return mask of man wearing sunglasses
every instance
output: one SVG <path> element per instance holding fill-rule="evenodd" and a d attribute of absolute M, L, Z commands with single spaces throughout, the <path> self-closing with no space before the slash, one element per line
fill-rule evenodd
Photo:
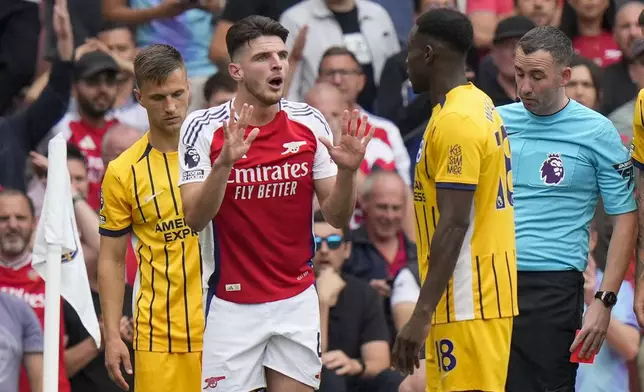
<path fill-rule="evenodd" d="M 317 279 L 316 284 L 320 305 L 321 347 L 323 370 L 321 374 L 320 392 L 343 392 L 347 391 L 392 392 L 397 391 L 402 378 L 400 374 L 387 370 L 390 366 L 389 349 L 389 333 L 383 310 L 382 303 L 376 291 L 366 283 L 352 276 L 341 273 L 343 265 L 351 253 L 348 228 L 342 229 L 335 228 L 326 222 L 321 212 L 317 211 L 314 216 L 314 229 L 316 248 L 313 264 Z"/>

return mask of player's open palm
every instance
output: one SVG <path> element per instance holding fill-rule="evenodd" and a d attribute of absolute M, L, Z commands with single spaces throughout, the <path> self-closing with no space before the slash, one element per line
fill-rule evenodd
<path fill-rule="evenodd" d="M 368 115 L 363 115 L 361 119 L 358 109 L 351 112 L 345 111 L 342 118 L 340 139 L 334 145 L 328 138 L 320 138 L 320 142 L 324 144 L 328 150 L 331 157 L 338 167 L 340 169 L 355 171 L 359 168 L 364 158 L 366 148 L 373 136 L 376 129 L 368 124 Z"/>
<path fill-rule="evenodd" d="M 127 374 L 132 374 L 132 368 L 129 351 L 124 342 L 120 339 L 113 339 L 106 342 L 105 347 L 105 362 L 109 377 L 113 381 L 122 389 L 128 391 L 129 387 L 122 375 L 121 366 L 122 364 Z"/>
<path fill-rule="evenodd" d="M 247 153 L 252 143 L 259 133 L 259 128 L 254 128 L 246 137 L 246 131 L 253 112 L 253 106 L 244 104 L 238 119 L 235 119 L 235 111 L 232 107 L 229 120 L 223 123 L 224 143 L 218 159 L 225 166 L 231 167 Z"/>

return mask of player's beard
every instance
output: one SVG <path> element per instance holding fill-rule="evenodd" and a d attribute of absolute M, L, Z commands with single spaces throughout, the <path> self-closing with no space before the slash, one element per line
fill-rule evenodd
<path fill-rule="evenodd" d="M 244 80 L 243 83 L 244 87 L 257 101 L 266 106 L 271 106 L 277 104 L 283 96 L 283 87 L 280 92 L 276 93 L 271 91 L 265 87 L 265 82 L 254 81 L 250 81 Z"/>
<path fill-rule="evenodd" d="M 78 97 L 78 104 L 81 110 L 84 114 L 93 118 L 98 119 L 103 118 L 108 111 L 112 108 L 115 102 L 116 97 L 110 97 L 106 95 L 103 95 L 103 99 L 108 103 L 106 105 L 102 105 L 94 102 L 90 99 L 79 94 Z"/>
<path fill-rule="evenodd" d="M 29 244 L 32 233 L 31 231 L 26 232 L 22 232 L 18 230 L 14 230 L 4 235 L 0 239 L 0 254 L 13 258 L 21 255 L 25 251 Z"/>

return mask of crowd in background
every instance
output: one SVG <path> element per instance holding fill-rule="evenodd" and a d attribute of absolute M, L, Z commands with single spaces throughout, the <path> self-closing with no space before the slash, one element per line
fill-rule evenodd
<path fill-rule="evenodd" d="M 377 129 L 360 170 L 358 204 L 348 232 L 340 233 L 318 223 L 320 241 L 316 257 L 334 267 L 338 274 L 317 277 L 321 305 L 331 308 L 328 350 L 340 350 L 353 359 L 366 354 L 360 348 L 375 340 L 391 345 L 398 329 L 409 319 L 419 292 L 411 186 L 416 152 L 433 107 L 427 95 L 413 93 L 407 76 L 405 43 L 416 17 L 431 8 L 451 7 L 468 15 L 473 25 L 475 46 L 468 57 L 467 76 L 499 106 L 516 101 L 514 57 L 517 40 L 535 26 L 556 25 L 571 38 L 576 53 L 567 95 L 606 116 L 614 123 L 626 145 L 631 144 L 633 115 L 637 94 L 644 86 L 644 39 L 639 19 L 644 3 L 638 0 L 387 0 L 128 0 L 67 0 L 71 29 L 57 28 L 55 45 L 47 42 L 45 0 L 0 0 L 0 188 L 23 190 L 30 196 L 27 204 L 0 197 L 0 243 L 9 243 L 15 234 L 30 241 L 43 204 L 47 167 L 47 141 L 61 132 L 68 141 L 68 164 L 74 192 L 74 206 L 93 294 L 99 316 L 96 270 L 101 181 L 107 164 L 140 138 L 148 127 L 147 114 L 132 94 L 135 87 L 133 62 L 138 49 L 154 43 L 167 43 L 177 48 L 184 58 L 191 87 L 190 111 L 218 105 L 234 97 L 236 84 L 229 75 L 225 35 L 231 24 L 253 13 L 274 18 L 288 29 L 289 66 L 286 99 L 308 103 L 322 112 L 335 134 L 339 134 L 342 111 L 357 108 L 370 113 L 369 122 Z M 61 365 L 72 391 L 116 391 L 105 370 L 100 347 L 96 347 L 71 307 L 63 306 Z M 639 391 L 637 360 L 639 341 L 629 343 L 631 350 L 613 350 L 611 361 L 582 366 L 584 384 L 578 386 L 578 392 L 607 391 Z M 592 299 L 595 275 L 605 264 L 611 222 L 599 213 L 593 228 L 586 289 Z M 127 254 L 127 285 L 122 334 L 125 341 L 132 341 L 131 297 L 137 266 L 133 249 Z M 632 310 L 632 271 L 628 275 L 613 317 L 633 328 L 638 328 Z M 400 380 L 390 373 L 389 350 L 367 353 L 382 372 L 378 391 L 397 391 Z M 17 293 L 5 279 L 0 279 L 0 292 Z M 348 290 L 359 280 L 372 288 L 366 291 Z M 54 61 L 48 61 L 46 54 L 52 45 L 59 50 Z M 0 363 L 0 386 L 7 368 Z M 45 304 L 31 300 L 38 313 Z M 65 43 L 74 46 L 65 51 Z"/>

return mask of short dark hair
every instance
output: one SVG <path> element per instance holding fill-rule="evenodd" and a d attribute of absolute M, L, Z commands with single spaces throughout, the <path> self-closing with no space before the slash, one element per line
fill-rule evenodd
<path fill-rule="evenodd" d="M 86 159 L 85 157 L 79 148 L 75 145 L 69 142 L 66 145 L 67 152 L 66 159 L 69 160 L 78 160 L 86 164 Z M 49 152 L 47 149 L 46 153 L 46 157 L 49 157 Z"/>
<path fill-rule="evenodd" d="M 638 18 L 638 23 L 641 28 L 644 27 L 644 11 L 643 9 Z"/>
<path fill-rule="evenodd" d="M 157 84 L 165 82 L 169 75 L 177 69 L 181 68 L 185 69 L 183 58 L 176 48 L 170 45 L 164 44 L 154 44 L 144 49 L 135 57 L 134 64 L 135 77 L 137 86 L 140 88 L 143 83 L 148 81 L 152 81 Z"/>
<path fill-rule="evenodd" d="M 268 17 L 256 15 L 251 15 L 236 22 L 231 26 L 226 35 L 226 43 L 229 56 L 232 60 L 234 54 L 240 47 L 261 36 L 277 36 L 285 43 L 289 34 L 288 30 L 278 22 Z"/>
<path fill-rule="evenodd" d="M 74 145 L 68 142 L 67 147 L 67 160 L 76 160 L 80 161 L 84 164 L 86 165 L 86 159 L 85 157 L 79 148 Z"/>
<path fill-rule="evenodd" d="M 327 223 L 327 222 L 321 210 L 318 210 L 314 212 L 314 223 Z M 349 228 L 348 225 L 345 225 L 342 230 L 343 240 L 343 242 L 350 242 L 351 238 L 351 233 Z"/>
<path fill-rule="evenodd" d="M 128 30 L 131 34 L 132 40 L 134 41 L 135 34 L 135 30 L 132 25 L 130 25 L 123 23 L 111 21 L 103 21 L 99 34 L 105 32 L 111 31 L 112 30 L 123 29 Z"/>
<path fill-rule="evenodd" d="M 32 217 L 35 217 L 35 207 L 32 199 L 28 196 L 26 192 L 22 190 L 11 188 L 0 188 L 0 197 L 5 196 L 22 196 L 27 201 L 29 209 L 31 213 Z"/>
<path fill-rule="evenodd" d="M 526 55 L 542 50 L 550 54 L 557 63 L 564 66 L 570 66 L 574 54 L 571 39 L 559 29 L 552 26 L 539 26 L 531 30 L 527 33 L 519 40 L 518 45 Z"/>
<path fill-rule="evenodd" d="M 236 82 L 231 77 L 226 70 L 221 70 L 214 74 L 209 77 L 204 85 L 203 92 L 205 100 L 208 101 L 212 95 L 219 91 L 236 92 L 237 86 Z"/>
<path fill-rule="evenodd" d="M 348 56 L 354 61 L 358 68 L 362 71 L 361 65 L 354 53 L 347 48 L 343 46 L 333 46 L 324 51 L 322 55 L 318 69 L 318 73 L 320 73 L 322 66 L 322 64 L 327 57 L 336 56 Z"/>
<path fill-rule="evenodd" d="M 590 73 L 593 84 L 597 92 L 597 98 L 599 98 L 602 87 L 602 78 L 603 76 L 602 69 L 589 59 L 578 54 L 574 54 L 570 66 L 572 67 L 579 66 L 583 66 L 587 67 Z"/>
<path fill-rule="evenodd" d="M 416 22 L 417 32 L 437 39 L 447 44 L 462 55 L 466 55 L 473 44 L 473 27 L 468 17 L 457 10 L 449 8 L 437 8 L 426 12 L 419 17 Z"/>

